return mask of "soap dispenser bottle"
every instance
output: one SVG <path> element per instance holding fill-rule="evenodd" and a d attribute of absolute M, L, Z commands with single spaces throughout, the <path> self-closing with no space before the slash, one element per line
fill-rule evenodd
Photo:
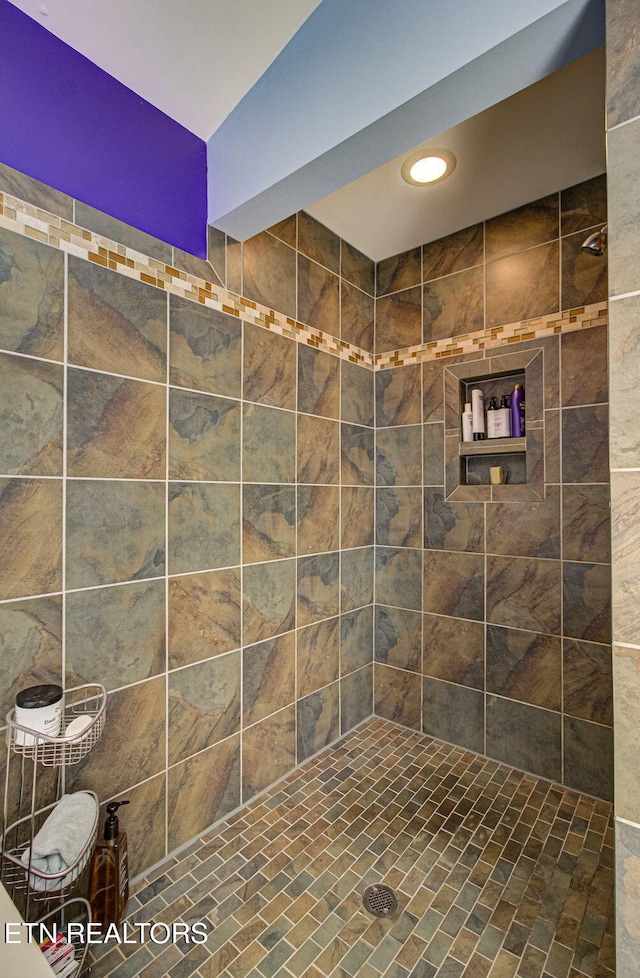
<path fill-rule="evenodd" d="M 511 416 L 509 395 L 503 393 L 501 400 L 501 404 L 498 411 L 499 417 L 499 427 L 500 437 L 511 437 Z"/>
<path fill-rule="evenodd" d="M 499 428 L 499 414 L 496 396 L 492 396 L 490 399 L 486 417 L 487 438 L 490 439 L 500 437 Z"/>
<path fill-rule="evenodd" d="M 120 831 L 118 818 L 116 814 L 120 806 L 129 804 L 129 800 L 107 804 L 108 816 L 105 823 L 103 840 L 97 843 L 92 859 L 90 870 L 89 897 L 93 920 L 105 927 L 111 924 L 119 925 L 123 917 L 129 893 L 128 856 L 126 832 Z"/>

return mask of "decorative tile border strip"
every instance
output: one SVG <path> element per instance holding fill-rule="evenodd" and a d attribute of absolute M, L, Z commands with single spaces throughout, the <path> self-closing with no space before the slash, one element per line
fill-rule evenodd
<path fill-rule="evenodd" d="M 9 194 L 0 192 L 0 227 L 44 243 L 59 250 L 110 269 L 131 278 L 163 289 L 167 292 L 239 318 L 246 322 L 257 325 L 345 360 L 373 369 L 373 355 L 338 338 L 300 323 L 276 311 L 235 294 L 221 287 L 143 254 L 42 210 Z"/>
<path fill-rule="evenodd" d="M 565 333 L 606 324 L 608 311 L 607 301 L 603 301 L 563 312 L 478 331 L 376 355 L 374 359 L 374 370 L 380 370 L 428 361 L 437 360 L 457 355 L 477 353 L 485 349 L 520 343 L 524 341 L 545 338 L 552 334 Z"/>
<path fill-rule="evenodd" d="M 374 355 L 331 335 L 312 328 L 196 276 L 164 263 L 56 216 L 9 194 L 0 192 L 0 226 L 116 272 L 245 321 L 375 371 L 480 351 L 489 347 L 495 347 L 596 326 L 607 323 L 607 302 L 601 302 L 556 314 L 483 330 L 416 346 Z"/>

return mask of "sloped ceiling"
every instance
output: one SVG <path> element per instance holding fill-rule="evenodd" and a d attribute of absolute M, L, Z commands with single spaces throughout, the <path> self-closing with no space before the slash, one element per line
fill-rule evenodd
<path fill-rule="evenodd" d="M 323 0 L 276 60 L 208 141 L 209 221 L 241 239 L 320 199 L 531 85 L 604 43 L 604 4 L 598 0 L 434 0 L 405 0 L 392 4 L 382 0 Z"/>
<path fill-rule="evenodd" d="M 207 141 L 209 221 L 239 239 L 247 238 L 303 207 L 372 258 L 381 259 L 604 170 L 602 57 L 591 53 L 604 43 L 604 0 L 398 0 L 233 0 L 134 0 L 10 0 L 31 17 L 186 128 Z M 398 183 L 397 159 L 419 144 L 442 145 L 446 139 L 459 158 L 455 174 L 428 197 Z"/>
<path fill-rule="evenodd" d="M 321 0 L 151 0 L 10 0 L 13 4 L 59 38 L 202 139 L 208 139 L 279 54 Z"/>
<path fill-rule="evenodd" d="M 458 164 L 449 178 L 431 186 L 416 187 L 405 183 L 400 174 L 405 153 L 306 208 L 307 212 L 376 261 L 439 238 L 602 173 L 605 169 L 605 145 L 603 127 L 605 72 L 604 48 L 600 48 L 528 88 L 424 143 L 422 150 L 444 148 L 453 152 Z"/>

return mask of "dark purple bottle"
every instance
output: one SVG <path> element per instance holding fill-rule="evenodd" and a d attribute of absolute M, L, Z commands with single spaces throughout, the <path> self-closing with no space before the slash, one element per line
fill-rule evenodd
<path fill-rule="evenodd" d="M 511 420 L 511 437 L 522 437 L 525 433 L 525 392 L 522 384 L 516 384 L 512 392 L 510 400 Z"/>

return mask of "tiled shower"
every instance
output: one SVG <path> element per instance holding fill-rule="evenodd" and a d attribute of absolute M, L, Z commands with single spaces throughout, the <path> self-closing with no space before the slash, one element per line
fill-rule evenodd
<path fill-rule="evenodd" d="M 62 505 L 66 502 L 66 486 L 86 478 L 102 482 L 103 476 L 69 476 L 64 466 L 96 463 L 92 440 L 83 440 L 93 424 L 93 442 L 102 442 L 102 455 L 108 455 L 108 427 L 82 417 L 82 396 L 76 400 L 76 433 L 80 436 L 69 454 L 68 433 L 73 425 L 68 415 L 67 445 L 59 433 L 63 430 L 65 351 L 60 344 L 66 296 L 60 292 L 60 245 L 85 264 L 89 247 L 98 263 L 114 268 L 125 264 L 124 275 L 151 285 L 185 273 L 212 284 L 214 290 L 225 285 L 236 296 L 245 296 L 247 314 L 256 302 L 327 331 L 317 348 L 328 349 L 333 333 L 355 348 L 380 356 L 380 362 L 404 363 L 404 357 L 386 351 L 433 342 L 420 369 L 409 365 L 378 372 L 377 492 L 387 491 L 386 519 L 378 515 L 377 532 L 385 536 L 379 547 L 388 553 L 420 550 L 404 544 L 386 542 L 426 532 L 425 512 L 407 504 L 420 483 L 416 469 L 433 457 L 438 468 L 444 413 L 430 416 L 427 409 L 416 417 L 415 401 L 438 401 L 444 367 L 435 362 L 443 352 L 452 366 L 464 366 L 469 353 L 464 336 L 455 336 L 462 323 L 499 330 L 504 323 L 545 315 L 530 304 L 544 295 L 553 316 L 559 310 L 600 303 L 607 296 L 604 262 L 592 262 L 587 266 L 577 252 L 583 227 L 600 226 L 606 219 L 601 192 L 594 195 L 592 184 L 586 210 L 577 209 L 577 223 L 566 225 L 564 211 L 558 234 L 522 239 L 523 225 L 509 214 L 496 221 L 508 224 L 509 252 L 488 252 L 488 223 L 374 266 L 343 242 L 336 257 L 335 242 L 302 213 L 246 243 L 226 239 L 214 230 L 209 231 L 209 263 L 203 263 L 0 166 L 0 191 L 30 203 L 26 235 L 2 230 L 3 245 L 9 240 L 9 251 L 0 248 L 0 304 L 11 313 L 0 325 L 0 385 L 3 412 L 0 457 L 0 529 L 2 530 L 3 562 L 0 563 L 0 688 L 5 690 L 2 708 L 8 708 L 18 685 L 28 685 L 36 679 L 61 678 L 63 640 L 76 669 L 91 668 L 99 661 L 110 689 L 110 747 L 90 777 L 103 781 L 103 800 L 113 791 L 133 799 L 131 819 L 126 819 L 134 862 L 132 869 L 138 873 L 166 851 L 165 822 L 167 804 L 180 790 L 177 774 L 194 787 L 185 802 L 186 824 L 201 798 L 205 807 L 213 793 L 220 801 L 220 811 L 240 797 L 240 768 L 235 767 L 227 795 L 221 776 L 225 744 L 230 764 L 235 763 L 240 739 L 246 749 L 250 730 L 277 716 L 283 716 L 294 700 L 278 697 L 281 688 L 293 696 L 292 662 L 296 653 L 291 630 L 247 648 L 238 645 L 239 589 L 244 567 L 168 573 L 167 592 L 173 587 L 173 603 L 154 584 L 164 575 L 94 585 L 92 599 L 86 586 L 62 591 L 63 541 Z M 327 809 L 332 823 L 322 827 L 327 849 L 334 849 L 336 822 L 354 843 L 348 847 L 357 856 L 355 868 L 360 872 L 366 833 L 380 828 L 378 809 L 372 812 L 367 790 L 367 809 L 354 811 L 362 791 L 355 773 L 342 780 L 344 767 L 362 763 L 366 779 L 377 757 L 388 763 L 388 739 L 396 742 L 393 780 L 383 775 L 383 796 L 407 790 L 403 779 L 419 762 L 428 766 L 447 753 L 447 744 L 422 746 L 428 739 L 418 733 L 427 714 L 443 736 L 452 720 L 449 701 L 473 704 L 468 721 L 453 720 L 463 734 L 532 769 L 537 762 L 582 785 L 598 781 L 598 794 L 607 792 L 610 773 L 605 765 L 583 763 L 591 742 L 594 752 L 608 750 L 611 723 L 608 641 L 596 637 L 607 620 L 606 593 L 601 590 L 607 564 L 608 514 L 605 512 L 606 479 L 601 480 L 602 447 L 590 446 L 589 458 L 567 456 L 568 444 L 575 446 L 579 423 L 603 419 L 607 395 L 611 404 L 615 737 L 616 736 L 616 866 L 618 976 L 636 976 L 639 948 L 637 882 L 640 863 L 640 781 L 637 760 L 638 677 L 638 248 L 640 205 L 637 192 L 640 86 L 638 85 L 637 9 L 633 0 L 607 0 L 609 300 L 606 323 L 545 339 L 545 364 L 555 349 L 560 370 L 554 394 L 545 403 L 547 501 L 559 496 L 550 506 L 514 507 L 519 519 L 512 521 L 507 503 L 502 510 L 501 528 L 484 523 L 486 541 L 480 541 L 470 505 L 452 508 L 439 500 L 444 478 L 437 473 L 425 490 L 430 497 L 432 534 L 426 548 L 434 561 L 483 564 L 483 570 L 494 555 L 513 573 L 519 567 L 538 570 L 527 582 L 543 583 L 542 570 L 550 570 L 552 608 L 557 617 L 559 605 L 560 631 L 541 630 L 531 618 L 531 601 L 501 600 L 487 615 L 487 599 L 494 593 L 484 577 L 483 594 L 473 596 L 479 617 L 466 617 L 462 612 L 418 611 L 416 605 L 428 596 L 415 591 L 408 609 L 403 586 L 398 589 L 402 600 L 381 596 L 373 671 L 379 681 L 384 676 L 386 685 L 377 685 L 376 712 L 399 717 L 404 709 L 402 688 L 410 692 L 410 728 L 376 718 L 349 735 L 350 739 L 287 777 L 186 850 L 179 864 L 150 871 L 150 883 L 137 897 L 139 919 L 148 920 L 156 904 L 185 908 L 184 873 L 192 873 L 197 883 L 188 893 L 212 893 L 211 878 L 201 874 L 210 866 L 224 895 L 230 880 L 224 875 L 234 853 L 245 875 L 257 853 L 256 825 L 265 824 L 265 852 L 277 852 L 269 866 L 282 859 L 281 842 L 272 835 L 276 825 L 286 838 L 286 855 L 297 875 L 286 887 L 297 888 L 306 870 L 305 855 L 314 849 L 314 865 L 327 857 L 318 837 L 301 853 L 300 845 L 324 820 Z M 523 874 L 514 872 L 502 892 L 493 874 L 504 873 L 506 856 L 490 839 L 491 858 L 500 864 L 489 867 L 487 850 L 472 870 L 468 850 L 458 858 L 458 832 L 465 832 L 473 808 L 457 830 L 438 821 L 438 812 L 428 815 L 435 822 L 432 839 L 420 860 L 439 858 L 405 911 L 423 917 L 390 966 L 394 978 L 405 978 L 402 968 L 411 969 L 423 940 L 432 959 L 416 966 L 421 975 L 433 975 L 436 959 L 447 976 L 460 975 L 463 959 L 472 974 L 514 974 L 521 935 L 518 926 L 531 914 L 527 890 L 522 900 Z M 577 937 L 576 918 L 585 899 L 583 867 L 600 843 L 594 836 L 605 830 L 604 802 L 581 798 L 573 814 L 576 793 L 546 785 L 531 775 L 501 772 L 501 764 L 489 760 L 479 777 L 487 779 L 487 788 L 499 784 L 498 775 L 506 776 L 488 808 L 488 814 L 500 819 L 494 832 L 506 836 L 518 817 L 532 821 L 532 801 L 550 793 L 543 802 L 543 822 L 554 823 L 528 886 L 540 887 L 541 873 L 562 846 L 551 902 L 542 895 L 546 916 L 534 926 L 518 974 L 535 974 L 543 968 L 555 978 L 568 972 L 567 947 Z M 184 760 L 168 766 L 168 676 L 183 674 L 207 661 L 256 654 L 254 693 L 242 673 L 242 718 L 238 733 L 211 735 L 211 748 L 192 748 L 202 733 L 197 704 L 192 730 L 184 740 Z M 373 564 L 369 547 L 345 544 L 341 550 L 341 613 L 346 616 L 343 641 L 357 623 L 361 630 L 348 653 L 348 676 L 371 672 L 371 652 L 363 659 L 373 624 L 368 624 L 373 603 Z M 352 915 L 334 937 L 350 896 L 331 898 L 332 889 L 299 919 L 306 892 L 285 908 L 284 915 L 294 925 L 272 950 L 275 955 L 286 940 L 296 953 L 285 960 L 288 973 L 301 974 L 309 917 L 317 919 L 333 945 L 348 938 L 354 946 L 346 970 L 352 976 L 357 969 L 363 938 L 355 937 Z M 92 374 L 106 387 L 109 376 L 131 383 L 121 394 L 130 404 L 121 417 L 135 416 L 139 449 L 150 421 L 145 405 L 132 410 L 133 394 L 155 385 L 134 370 L 120 378 L 118 372 L 68 360 L 68 375 L 79 378 Z M 540 952 L 545 958 L 552 904 L 566 881 L 569 861 L 577 846 L 574 816 L 584 822 L 591 815 L 586 838 L 593 836 L 579 859 L 567 893 L 572 902 L 572 913 L 561 913 L 559 943 L 541 966 Z M 251 939 L 255 897 L 233 915 L 245 915 L 234 933 L 217 923 L 215 951 L 208 963 L 199 964 L 195 978 L 213 978 L 232 945 Z M 310 467 L 302 478 L 302 487 L 325 486 L 316 459 L 319 445 L 331 440 L 342 422 L 324 412 L 301 411 L 315 449 L 307 454 Z M 469 657 L 439 660 L 439 644 L 425 655 L 430 628 L 478 636 L 485 626 L 487 638 L 486 651 L 471 643 Z M 145 977 L 185 973 L 185 963 L 173 946 L 167 952 L 167 970 L 159 958 L 143 965 Z M 481 766 L 462 748 L 453 748 L 451 771 L 444 765 L 431 774 L 442 797 L 440 778 L 446 783 L 465 765 Z M 600 912 L 607 883 L 609 861 L 599 869 L 584 920 L 589 917 L 593 940 L 594 913 Z M 153 346 L 140 310 L 136 326 L 144 342 L 133 353 L 119 352 L 139 366 Z M 525 857 L 540 849 L 543 825 L 535 818 L 531 837 L 523 843 L 527 828 L 517 823 Z M 256 962 L 256 937 L 222 974 L 238 978 L 247 958 Z M 383 946 L 357 972 L 362 978 L 378 978 L 386 959 Z M 468 887 L 483 886 L 478 912 L 472 910 L 454 939 L 462 908 L 468 908 Z M 527 737 L 525 759 L 518 733 L 545 728 L 549 736 L 533 750 Z M 115 948 L 117 978 L 139 972 L 134 958 L 126 957 Z M 271 920 L 277 903 L 286 905 L 292 899 L 285 888 L 262 910 L 260 921 Z M 89 303 L 83 326 L 104 331 L 97 302 Z M 371 460 L 361 451 L 352 480 L 370 479 Z M 405 864 L 421 847 L 422 831 L 412 832 L 411 845 L 396 857 Z M 526 545 L 528 553 L 491 553 L 485 542 L 507 538 L 506 552 Z M 608 396 L 602 384 L 605 330 L 609 340 L 610 369 Z M 502 947 L 496 954 L 498 937 L 493 922 L 497 914 L 510 929 Z M 359 508 L 373 486 L 347 483 Z M 167 486 L 168 479 L 113 477 L 118 482 Z M 543 545 L 552 550 L 544 555 L 532 549 L 544 522 L 550 528 Z M 78 247 L 73 222 L 102 236 L 94 248 L 88 231 Z M 300 803 L 313 813 L 293 821 L 297 809 L 288 793 L 300 790 Z M 190 690 L 174 696 L 181 710 L 174 717 L 189 715 Z M 578 974 L 595 972 L 592 946 L 580 962 Z M 561 690 L 550 683 L 558 676 L 558 641 L 563 643 Z M 406 912 L 387 937 L 405 937 Z M 145 549 L 140 567 L 149 570 L 158 554 Z M 198 794 L 197 779 L 202 775 L 211 781 L 211 792 Z M 242 399 L 205 390 L 202 395 L 236 403 Z M 186 475 L 175 479 L 182 484 L 213 483 Z M 423 524 L 409 531 L 404 519 L 409 513 Z M 146 465 L 158 464 L 153 449 L 143 452 Z M 31 289 L 12 287 L 25 272 Z M 130 546 L 143 524 L 129 524 Z M 60 215 L 56 234 L 49 227 L 49 214 Z M 109 656 L 96 657 L 93 645 L 112 649 Z M 499 724 L 499 707 L 509 707 L 506 725 Z M 396 873 L 387 849 L 378 858 Z M 282 916 L 261 937 L 265 947 Z M 250 972 L 252 978 L 266 978 L 265 966 Z M 450 599 L 443 588 L 427 601 Z M 571 482 L 558 464 L 574 466 Z M 204 758 L 217 762 L 214 771 L 204 771 Z M 52 247 L 34 248 L 28 235 L 37 242 L 49 241 Z M 567 621 L 565 599 L 572 598 L 573 613 Z M 567 377 L 567 361 L 579 372 L 574 379 Z M 230 313 L 242 312 L 242 303 L 230 302 Z M 490 920 L 472 953 L 474 936 Z M 2 222 L 12 208 L 1 201 Z M 582 602 L 581 593 L 606 599 Z M 453 888 L 463 887 L 448 910 Z M 352 379 L 367 371 L 353 365 Z M 220 655 L 202 655 L 202 648 L 220 651 Z M 383 846 L 377 835 L 370 846 L 380 850 Z M 377 308 L 377 346 L 374 333 L 374 307 Z M 109 393 L 101 390 L 102 403 L 109 405 Z M 610 857 L 609 836 L 605 836 L 606 859 Z M 93 573 L 91 554 L 83 566 Z M 117 316 L 109 314 L 106 322 L 116 326 Z M 372 425 L 346 421 L 361 430 Z M 518 907 L 512 926 L 507 913 Z M 456 796 L 455 806 L 464 806 L 465 797 Z M 300 819 L 309 821 L 300 838 Z M 340 531 L 356 532 L 350 521 Z M 200 463 L 196 455 L 189 462 L 193 470 Z M 420 637 L 413 626 L 422 617 Z M 344 580 L 351 581 L 349 594 L 344 593 Z M 523 789 L 534 787 L 525 803 Z M 187 385 L 187 396 L 201 393 Z M 472 793 L 478 782 L 463 784 Z M 274 408 L 270 402 L 246 402 Z M 316 710 L 318 699 L 306 697 Z M 394 808 L 395 798 L 390 796 L 387 808 Z M 120 242 L 112 254 L 109 242 Z M 322 973 L 309 967 L 312 978 Z M 231 703 L 234 684 L 227 687 Z M 104 413 L 116 420 L 118 411 Z M 576 479 L 576 466 L 585 466 Z"/>
<path fill-rule="evenodd" d="M 603 176 L 423 247 L 421 276 L 419 249 L 378 264 L 378 326 L 382 300 L 386 345 L 395 337 L 408 347 L 453 337 L 445 356 L 413 367 L 406 352 L 398 356 L 404 366 L 376 373 L 377 498 L 375 700 L 378 714 L 585 792 L 612 799 L 612 740 L 607 338 L 606 325 L 526 340 L 535 323 L 529 322 L 511 344 L 469 350 L 467 322 L 496 340 L 503 324 L 606 299 L 606 264 L 579 252 L 586 227 L 606 222 L 606 184 Z M 448 442 L 457 454 L 457 391 L 448 386 L 460 364 L 471 377 L 487 357 L 501 374 L 514 351 L 543 350 L 542 391 L 530 390 L 531 408 L 545 442 L 543 498 L 536 501 L 448 501 Z M 396 317 L 400 323 L 397 334 L 390 332 Z"/>
<path fill-rule="evenodd" d="M 117 274 L 97 252 L 93 260 L 0 228 L 2 256 L 2 524 L 1 617 L 3 716 L 19 690 L 37 681 L 102 682 L 109 692 L 107 733 L 85 761 L 71 772 L 68 788 L 93 787 L 102 800 L 127 796 L 132 876 L 154 864 L 372 713 L 374 488 L 373 371 L 244 321 L 240 318 L 133 279 L 123 255 Z M 168 248 L 77 204 L 76 218 L 150 256 L 151 265 L 173 260 Z M 69 228 L 73 203 L 6 168 L 2 189 L 57 214 Z M 346 274 L 373 282 L 373 262 L 345 250 Z"/>
<path fill-rule="evenodd" d="M 586 231 L 607 219 L 604 176 L 385 262 L 374 264 L 302 212 L 243 245 L 211 230 L 208 264 L 182 254 L 4 167 L 1 190 L 27 203 L 34 220 L 25 235 L 1 229 L 3 415 L 1 517 L 5 547 L 0 572 L 3 712 L 8 711 L 18 688 L 37 681 L 103 682 L 109 691 L 108 726 L 101 743 L 72 775 L 71 787 L 92 787 L 105 800 L 127 796 L 132 874 L 140 873 L 374 713 L 600 798 L 611 797 L 611 689 L 609 602 L 606 328 L 604 324 L 530 340 L 509 334 L 506 347 L 544 349 L 545 497 L 540 503 L 450 503 L 444 498 L 443 366 L 499 354 L 502 325 L 604 302 L 607 264 L 578 252 Z M 315 338 L 302 343 L 243 320 L 232 307 L 220 311 L 157 287 L 135 264 L 144 255 L 148 267 L 211 282 L 315 329 Z M 371 354 L 420 347 L 419 358 L 377 371 L 329 352 L 319 331 Z M 92 258 L 64 242 L 65 227 L 95 239 Z M 58 214 L 58 248 L 38 228 L 46 212 Z M 466 335 L 494 329 L 485 348 L 464 346 Z M 440 359 L 429 359 L 430 342 L 452 341 Z"/>

